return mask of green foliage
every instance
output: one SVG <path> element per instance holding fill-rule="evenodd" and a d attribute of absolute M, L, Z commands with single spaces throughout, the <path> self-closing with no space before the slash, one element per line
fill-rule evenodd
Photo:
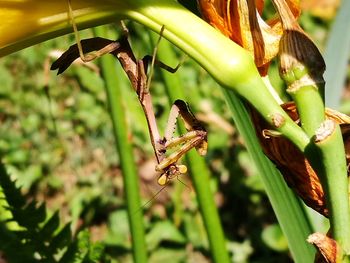
<path fill-rule="evenodd" d="M 327 105 L 332 108 L 338 108 L 341 100 L 342 90 L 344 86 L 344 83 L 348 77 L 347 75 L 349 71 L 348 62 L 350 55 L 350 30 L 347 23 L 350 12 L 350 3 L 345 0 L 339 8 L 339 12 L 336 17 L 331 31 L 328 39 L 326 48 L 325 53 L 325 60 L 327 67 L 325 74 L 326 85 L 326 89 Z"/>
<path fill-rule="evenodd" d="M 4 165 L 0 162 L 0 189 L 2 190 L 3 198 L 7 203 L 2 205 L 5 210 L 9 211 L 8 217 L 0 222 L 0 249 L 8 262 L 97 262 L 101 262 L 103 251 L 101 244 L 91 244 L 89 238 L 89 233 L 85 231 L 80 232 L 75 238 L 72 236 L 70 223 L 60 228 L 59 214 L 56 212 L 49 216 L 47 214 L 45 203 L 39 204 L 34 200 L 27 202 L 25 196 L 21 194 L 21 189 L 15 185 L 15 181 L 11 181 L 9 174 L 6 171 Z"/>
<path fill-rule="evenodd" d="M 267 227 L 266 227 L 262 233 L 262 240 L 271 248 L 277 251 L 284 251 L 288 249 L 288 244 L 279 225 L 275 224 Z"/>
<path fill-rule="evenodd" d="M 43 61 L 59 46 L 63 50 L 75 42 L 74 37 L 66 36 L 9 56 L 0 61 L 1 77 L 6 77 L 0 101 L 0 152 L 9 171 L 28 199 L 46 200 L 49 216 L 59 209 L 62 223 L 70 222 L 73 233 L 82 229 L 89 230 L 92 240 L 98 240 L 106 246 L 104 254 L 122 262 L 131 262 L 131 242 L 119 157 L 115 150 L 115 143 L 102 79 L 98 70 L 82 65 L 73 65 L 63 74 L 56 78 L 56 73 L 43 70 Z M 205 159 L 210 175 L 209 182 L 212 192 L 217 192 L 216 197 L 222 223 L 229 246 L 234 245 L 229 253 L 238 255 L 236 247 L 244 247 L 250 260 L 272 258 L 278 262 L 291 260 L 287 252 L 277 252 L 269 248 L 261 239 L 262 227 L 276 222 L 257 170 L 251 160 L 240 136 L 235 129 L 218 85 L 200 68 L 188 58 L 177 72 L 183 84 L 185 99 L 190 105 L 193 112 L 204 122 L 209 133 L 209 151 Z M 145 213 L 146 240 L 152 239 L 153 248 L 148 250 L 150 263 L 166 258 L 188 261 L 210 260 L 209 243 L 192 186 L 190 174 L 179 178 L 186 186 L 176 179 L 159 194 L 154 196 L 159 189 L 156 183 L 157 175 L 154 171 L 154 159 L 145 120 L 137 99 L 128 81 L 122 81 L 120 87 L 130 129 L 128 133 L 133 145 L 140 178 L 142 203 L 146 203 L 153 198 L 151 203 L 133 213 Z M 151 87 L 158 124 L 163 133 L 169 111 L 169 102 L 161 75 L 156 67 Z M 133 48 L 139 58 L 152 53 L 148 32 L 139 26 L 129 23 Z M 174 237 L 182 236 L 184 242 L 155 235 L 154 228 L 163 225 L 164 232 L 178 230 Z M 93 37 L 90 31 L 82 31 L 81 38 Z M 109 30 L 113 35 L 117 27 L 112 25 Z M 175 50 L 178 55 L 177 61 L 181 60 L 181 54 Z M 7 214 L 0 212 L 0 219 Z M 117 79 L 124 78 L 121 72 Z M 49 76 L 48 82 L 43 81 Z"/>
<path fill-rule="evenodd" d="M 61 262 L 94 262 L 101 254 L 123 262 L 131 262 L 131 240 L 120 167 L 120 159 L 115 150 L 115 143 L 104 88 L 104 81 L 96 67 L 74 65 L 63 75 L 56 77 L 54 73 L 43 70 L 43 65 L 49 54 L 58 49 L 64 50 L 76 40 L 70 35 L 57 40 L 49 41 L 0 60 L 0 134 L 0 152 L 11 175 L 21 187 L 21 191 L 11 182 L 4 188 L 12 193 L 12 201 L 0 200 L 9 209 L 0 209 L 0 231 L 1 251 L 13 250 L 13 258 L 21 253 L 28 253 L 28 262 L 37 255 L 49 257 Z M 285 246 L 285 240 L 279 229 L 257 169 L 248 154 L 242 138 L 237 132 L 217 84 L 191 60 L 187 59 L 177 73 L 182 81 L 186 98 L 195 114 L 204 122 L 209 133 L 209 151 L 205 159 L 210 172 L 209 183 L 215 196 L 226 238 L 233 262 L 290 262 L 291 258 Z M 139 173 L 143 204 L 153 198 L 152 202 L 135 212 L 144 212 L 144 223 L 146 227 L 146 238 L 151 244 L 148 251 L 150 262 L 190 262 L 210 261 L 208 240 L 190 179 L 191 175 L 180 178 L 187 186 L 176 180 L 154 198 L 154 193 L 158 191 L 153 163 L 154 159 L 145 120 L 134 92 L 126 80 L 120 87 L 130 129 L 128 133 L 133 146 Z M 156 69 L 151 88 L 158 122 L 163 132 L 169 110 L 168 98 L 160 72 Z M 138 58 L 153 52 L 153 46 L 149 45 L 148 33 L 143 28 L 130 24 L 131 41 Z M 307 26 L 311 24 L 317 30 L 325 30 L 326 25 L 319 26 L 311 14 L 301 18 Z M 275 64 L 270 71 L 275 87 L 280 85 Z M 60 222 L 66 223 L 72 220 L 71 227 L 78 235 L 72 238 L 69 225 L 59 228 Z M 47 200 L 47 212 L 44 206 L 27 200 Z M 25 249 L 19 238 L 27 238 L 31 247 Z M 40 254 L 33 254 L 35 242 L 40 245 Z M 92 37 L 90 30 L 81 33 L 81 38 Z M 89 242 L 88 232 L 93 239 L 101 242 L 94 245 Z M 54 240 L 54 247 L 50 248 L 47 240 Z M 18 209 L 12 215 L 14 203 Z M 40 237 L 32 241 L 34 233 Z M 30 237 L 25 225 L 30 226 Z M 110 34 L 117 29 L 113 25 Z M 177 50 L 178 60 L 181 56 Z"/>

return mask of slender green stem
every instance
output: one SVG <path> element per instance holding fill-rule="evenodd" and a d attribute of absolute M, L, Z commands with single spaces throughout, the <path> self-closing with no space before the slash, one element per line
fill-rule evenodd
<path fill-rule="evenodd" d="M 208 169 L 204 160 L 193 150 L 187 154 L 187 159 L 190 164 L 189 168 L 192 176 L 192 180 L 195 188 L 199 205 L 209 240 L 211 251 L 213 257 L 213 261 L 217 263 L 226 262 L 230 262 L 226 245 L 225 236 L 224 236 L 218 212 L 216 205 L 214 201 L 214 194 L 210 187 L 210 175 Z"/>
<path fill-rule="evenodd" d="M 119 76 L 124 74 L 120 68 L 119 73 L 116 69 L 116 60 L 111 56 L 104 56 L 100 58 L 101 64 L 100 64 L 105 81 L 105 86 L 107 95 L 110 114 L 112 119 L 113 127 L 117 150 L 120 157 L 120 164 L 122 168 L 128 213 L 129 222 L 132 239 L 134 262 L 140 263 L 147 262 L 147 253 L 144 232 L 142 213 L 140 210 L 141 204 L 140 199 L 138 177 L 132 149 L 132 143 L 129 138 L 128 133 L 128 127 L 125 114 L 125 106 L 123 103 L 123 97 L 120 85 Z M 95 31 L 97 35 L 106 35 L 106 31 L 101 28 L 96 28 Z"/>
<path fill-rule="evenodd" d="M 295 262 L 303 263 L 313 261 L 315 251 L 311 245 L 305 242 L 306 239 L 313 231 L 307 216 L 300 201 L 286 184 L 282 176 L 276 168 L 266 157 L 263 153 L 252 124 L 249 115 L 240 99 L 230 90 L 222 89 L 230 109 L 236 126 L 243 137 L 248 150 L 258 169 L 265 186 L 266 191 L 279 223 L 288 241 L 289 247 Z"/>
<path fill-rule="evenodd" d="M 195 150 L 191 150 L 186 156 L 186 160 L 189 165 L 191 176 L 197 196 L 199 206 L 206 229 L 210 245 L 213 261 L 217 263 L 221 263 L 230 262 L 224 235 L 219 216 L 214 199 L 214 194 L 210 188 L 210 172 L 202 156 L 201 158 Z M 172 104 L 177 99 L 186 99 L 183 90 L 183 86 L 177 74 L 171 74 L 162 70 L 161 73 L 169 98 L 169 103 Z M 171 45 L 166 40 L 162 40 L 159 49 L 157 57 L 161 61 L 175 65 L 179 62 L 175 55 Z M 155 44 L 159 36 L 151 34 L 151 39 L 154 45 Z M 186 129 L 182 125 L 179 130 L 182 134 L 186 132 Z"/>

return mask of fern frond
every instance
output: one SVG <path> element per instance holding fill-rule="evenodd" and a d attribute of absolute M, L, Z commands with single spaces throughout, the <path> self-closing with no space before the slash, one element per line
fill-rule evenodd
<path fill-rule="evenodd" d="M 88 231 L 83 231 L 78 233 L 77 237 L 73 238 L 70 225 L 69 223 L 60 228 L 59 214 L 56 212 L 48 218 L 45 203 L 39 205 L 35 200 L 28 202 L 22 193 L 20 187 L 16 187 L 16 182 L 11 180 L 2 162 L 0 160 L 0 189 L 3 194 L 6 205 L 2 207 L 10 212 L 10 217 L 0 222 L 0 249 L 4 254 L 7 261 L 12 263 L 29 262 L 101 262 L 104 248 L 99 244 L 91 244 Z M 13 222 L 17 224 L 9 224 Z"/>

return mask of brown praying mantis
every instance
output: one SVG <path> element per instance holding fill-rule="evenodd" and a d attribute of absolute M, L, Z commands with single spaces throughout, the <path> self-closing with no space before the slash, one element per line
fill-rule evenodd
<path fill-rule="evenodd" d="M 195 148 L 201 156 L 205 155 L 207 151 L 207 132 L 191 111 L 187 103 L 180 99 L 176 100 L 171 108 L 164 136 L 160 136 L 153 108 L 150 90 L 151 77 L 154 64 L 156 64 L 170 72 L 175 73 L 180 65 L 180 64 L 174 69 L 155 59 L 156 51 L 156 47 L 153 56 L 148 55 L 141 59 L 136 59 L 128 40 L 128 30 L 122 22 L 123 34 L 119 39 L 115 41 L 99 37 L 80 40 L 76 24 L 74 23 L 73 11 L 69 0 L 68 5 L 69 15 L 75 35 L 77 43 L 73 45 L 56 60 L 51 66 L 51 70 L 59 69 L 57 74 L 64 72 L 79 56 L 83 62 L 87 62 L 106 54 L 111 54 L 118 59 L 123 69 L 126 73 L 137 95 L 145 115 L 147 122 L 151 141 L 157 162 L 155 170 L 161 173 L 158 179 L 158 184 L 162 186 L 166 185 L 174 178 L 187 172 L 187 167 L 177 162 L 190 150 Z M 187 132 L 179 137 L 173 137 L 179 115 L 184 121 Z M 149 63 L 151 63 L 150 77 L 146 75 Z M 168 157 L 166 154 L 168 149 L 175 149 Z M 165 27 L 162 27 L 160 34 L 161 35 Z"/>

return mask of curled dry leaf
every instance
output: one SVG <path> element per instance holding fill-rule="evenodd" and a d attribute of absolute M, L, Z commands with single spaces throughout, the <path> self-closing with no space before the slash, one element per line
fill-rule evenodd
<path fill-rule="evenodd" d="M 225 35 L 250 52 L 254 56 L 255 62 L 262 75 L 265 75 L 270 61 L 278 54 L 279 48 L 279 42 L 283 32 L 281 22 L 277 16 L 265 22 L 261 16 L 264 4 L 264 0 L 198 0 L 198 4 L 203 17 L 206 21 L 219 30 Z M 300 15 L 299 0 L 286 0 L 287 3 L 293 15 L 297 18 Z"/>
<path fill-rule="evenodd" d="M 270 126 L 262 119 L 258 113 L 252 110 L 252 117 L 256 131 L 264 152 L 272 162 L 273 161 L 282 174 L 287 183 L 303 200 L 307 205 L 327 217 L 328 215 L 328 211 L 326 207 L 324 192 L 317 175 L 303 154 L 289 141 L 283 137 L 275 134 L 274 132 L 269 132 Z M 331 109 L 326 109 L 326 118 L 334 121 L 340 125 L 343 136 L 348 167 L 350 162 L 350 117 L 346 115 Z M 299 117 L 294 103 L 291 102 L 281 105 L 283 108 L 297 124 L 299 121 Z"/>
<path fill-rule="evenodd" d="M 315 262 L 318 263 L 335 263 L 340 262 L 341 257 L 342 255 L 341 250 L 339 246 L 335 240 L 324 234 L 320 233 L 313 233 L 308 237 L 307 241 L 315 246 L 318 252 L 317 253 L 315 258 Z"/>

